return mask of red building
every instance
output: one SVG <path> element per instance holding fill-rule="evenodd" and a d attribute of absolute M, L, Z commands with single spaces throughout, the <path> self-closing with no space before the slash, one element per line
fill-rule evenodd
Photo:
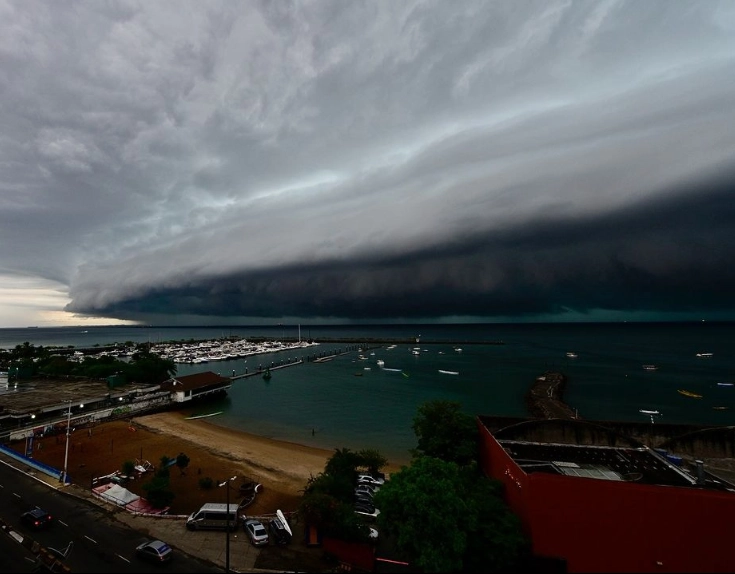
<path fill-rule="evenodd" d="M 735 553 L 729 544 L 735 543 L 735 486 L 706 470 L 700 460 L 689 464 L 681 458 L 649 447 L 598 424 L 578 420 L 534 419 L 494 429 L 490 417 L 477 417 L 481 436 L 481 464 L 485 475 L 504 482 L 507 502 L 520 519 L 532 543 L 533 550 L 549 571 L 586 572 L 735 572 Z"/>

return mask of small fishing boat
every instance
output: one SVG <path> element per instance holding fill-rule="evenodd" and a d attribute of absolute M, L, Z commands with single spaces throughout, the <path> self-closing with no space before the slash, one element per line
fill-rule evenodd
<path fill-rule="evenodd" d="M 713 353 L 709 352 L 701 352 L 696 354 L 696 357 L 701 358 L 709 358 L 713 357 Z"/>
<path fill-rule="evenodd" d="M 577 358 L 578 356 L 579 355 L 575 352 L 574 352 L 571 351 L 566 353 L 566 357 L 569 358 Z"/>
<path fill-rule="evenodd" d="M 686 390 L 679 389 L 678 392 L 683 395 L 692 398 L 702 398 L 702 395 Z"/>
<path fill-rule="evenodd" d="M 727 410 L 730 408 L 727 406 L 712 406 L 713 410 Z"/>
<path fill-rule="evenodd" d="M 385 363 L 384 364 L 384 360 L 380 359 L 378 359 L 376 363 L 379 367 L 383 367 Z"/>
<path fill-rule="evenodd" d="M 459 375 L 459 372 L 457 371 L 452 371 L 440 369 L 439 368 L 438 372 L 443 374 L 454 375 Z"/>
<path fill-rule="evenodd" d="M 270 380 L 272 375 L 269 368 L 266 368 L 266 369 L 263 375 L 263 379 L 266 380 Z"/>
<path fill-rule="evenodd" d="M 649 371 L 654 371 L 658 370 L 658 366 L 651 364 L 646 364 L 642 366 L 644 370 Z"/>

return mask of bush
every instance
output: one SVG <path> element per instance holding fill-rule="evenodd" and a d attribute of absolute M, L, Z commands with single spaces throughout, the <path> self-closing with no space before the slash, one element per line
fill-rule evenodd
<path fill-rule="evenodd" d="M 133 461 L 127 461 L 123 462 L 121 469 L 123 474 L 126 476 L 132 476 L 135 469 L 135 465 Z"/>

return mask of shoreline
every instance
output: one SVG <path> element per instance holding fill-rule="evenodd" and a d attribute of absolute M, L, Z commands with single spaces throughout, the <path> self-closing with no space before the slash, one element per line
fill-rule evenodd
<path fill-rule="evenodd" d="M 323 472 L 326 464 L 335 451 L 288 441 L 279 440 L 217 425 L 206 419 L 188 419 L 179 411 L 166 411 L 134 417 L 132 423 L 152 432 L 176 437 L 195 444 L 218 456 L 222 456 L 252 469 L 253 473 L 267 478 L 288 492 L 299 493 L 310 478 Z M 383 471 L 387 474 L 400 470 L 408 461 L 390 461 Z"/>

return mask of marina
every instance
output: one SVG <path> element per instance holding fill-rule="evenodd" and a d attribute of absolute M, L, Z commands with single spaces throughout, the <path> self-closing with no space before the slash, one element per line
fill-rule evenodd
<path fill-rule="evenodd" d="M 732 388 L 716 384 L 735 380 L 735 357 L 727 351 L 735 345 L 734 326 L 708 323 L 689 325 L 514 325 L 368 326 L 312 327 L 301 331 L 313 345 L 303 348 L 289 348 L 260 355 L 198 364 L 176 363 L 178 376 L 211 371 L 230 377 L 232 384 L 227 399 L 213 403 L 211 410 L 223 414 L 205 419 L 216 425 L 332 449 L 344 447 L 358 449 L 378 444 L 397 460 L 416 443 L 410 424 L 420 402 L 438 397 L 459 400 L 466 413 L 521 416 L 526 412 L 523 391 L 542 371 L 561 371 L 569 380 L 564 400 L 588 420 L 644 420 L 640 408 L 661 411 L 669 423 L 733 425 L 735 410 L 712 408 L 729 405 Z M 298 345 L 298 332 L 273 326 L 233 328 L 113 328 L 0 330 L 0 344 L 11 349 L 27 340 L 32 344 L 98 352 L 117 342 L 118 348 L 151 342 L 152 346 L 172 341 L 186 343 L 242 338 L 255 345 L 265 341 Z M 15 393 L 11 382 L 6 392 L 33 405 L 30 394 Z M 421 356 L 414 357 L 415 332 L 421 332 Z M 714 353 L 711 361 L 695 357 L 698 348 Z M 698 399 L 677 393 L 678 388 L 703 396 Z M 268 383 L 261 376 L 268 365 L 273 377 Z M 200 408 L 187 411 L 183 416 L 209 413 Z M 645 363 L 661 367 L 653 372 L 641 369 Z M 580 356 L 575 361 L 564 356 L 571 349 Z M 440 369 L 460 372 L 459 377 L 440 373 Z M 360 351 L 371 360 L 357 362 Z M 35 383 L 22 382 L 19 391 Z M 323 429 L 312 437 L 311 428 Z M 353 376 L 360 369 L 362 377 Z"/>

